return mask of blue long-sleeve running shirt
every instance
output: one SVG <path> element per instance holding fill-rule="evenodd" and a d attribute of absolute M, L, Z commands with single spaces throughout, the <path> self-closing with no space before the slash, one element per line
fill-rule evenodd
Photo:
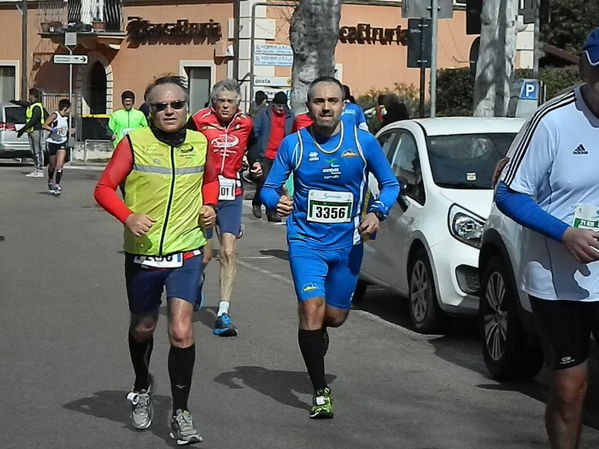
<path fill-rule="evenodd" d="M 369 212 L 376 210 L 387 216 L 399 193 L 399 185 L 379 144 L 372 134 L 354 127 L 346 127 L 342 124 L 340 132 L 326 139 L 315 140 L 310 128 L 305 128 L 285 138 L 280 145 L 275 161 L 261 191 L 261 199 L 267 208 L 275 209 L 282 192 L 282 187 L 290 172 L 294 173 L 294 208 L 286 223 L 288 240 L 303 240 L 312 247 L 333 249 L 349 247 L 361 243 L 361 237 L 358 230 L 364 205 L 364 200 L 368 185 L 368 174 L 372 173 L 378 182 L 380 191 L 378 198 L 367 207 Z"/>
<path fill-rule="evenodd" d="M 504 182 L 500 182 L 496 190 L 495 199 L 498 209 L 518 223 L 543 234 L 559 242 L 563 234 L 568 227 L 567 224 L 542 209 L 531 196 L 510 190 Z"/>

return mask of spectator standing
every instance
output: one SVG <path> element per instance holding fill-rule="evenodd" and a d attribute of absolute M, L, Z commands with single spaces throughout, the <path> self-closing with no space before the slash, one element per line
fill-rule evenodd
<path fill-rule="evenodd" d="M 122 138 L 130 132 L 139 128 L 148 126 L 145 113 L 133 107 L 135 100 L 135 96 L 133 92 L 129 90 L 122 92 L 121 99 L 123 108 L 112 113 L 109 119 L 108 126 L 112 133 L 111 139 L 115 148 Z"/>
<path fill-rule="evenodd" d="M 27 132 L 35 168 L 29 173 L 25 176 L 32 177 L 44 177 L 43 169 L 44 163 L 44 151 L 42 143 L 43 131 L 43 125 L 48 115 L 41 101 L 41 91 L 35 88 L 30 88 L 29 93 L 28 102 L 13 100 L 12 103 L 17 104 L 26 108 L 26 123 L 17 133 L 17 137 L 21 137 L 23 133 Z"/>
<path fill-rule="evenodd" d="M 287 106 L 288 98 L 284 91 L 280 91 L 275 94 L 272 102 L 254 118 L 253 139 L 254 143 L 250 149 L 248 157 L 251 167 L 256 161 L 261 165 L 262 173 L 261 178 L 256 179 L 256 191 L 252 203 L 252 209 L 253 215 L 257 218 L 262 218 L 260 195 L 261 187 L 271 168 L 277 153 L 278 148 L 283 138 L 292 132 L 295 117 L 293 113 Z M 280 222 L 281 218 L 276 214 L 276 210 L 267 210 L 266 213 L 268 221 L 273 222 Z"/>
<path fill-rule="evenodd" d="M 386 112 L 382 119 L 381 128 L 389 124 L 397 121 L 409 119 L 410 118 L 408 110 L 405 104 L 400 99 L 396 94 L 390 94 L 385 97 L 384 101 L 385 105 L 384 105 Z"/>
<path fill-rule="evenodd" d="M 343 84 L 343 100 L 344 104 L 341 119 L 347 126 L 355 126 L 368 132 L 369 130 L 363 110 L 359 105 L 355 103 L 355 100 L 351 93 L 349 86 Z"/>
<path fill-rule="evenodd" d="M 268 98 L 265 92 L 261 90 L 256 91 L 254 96 L 254 100 L 250 106 L 249 115 L 253 118 L 255 117 L 263 110 L 268 106 Z"/>

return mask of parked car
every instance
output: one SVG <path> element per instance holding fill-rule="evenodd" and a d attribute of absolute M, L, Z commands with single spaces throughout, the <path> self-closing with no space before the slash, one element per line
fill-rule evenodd
<path fill-rule="evenodd" d="M 481 288 L 479 314 L 479 322 L 482 350 L 486 366 L 492 375 L 498 379 L 526 379 L 534 377 L 540 370 L 544 360 L 540 343 L 537 336 L 528 295 L 518 288 L 518 276 L 523 235 L 521 226 L 506 216 L 493 204 L 492 210 L 484 226 L 479 257 L 479 268 Z"/>
<path fill-rule="evenodd" d="M 26 122 L 25 113 L 25 108 L 11 103 L 4 103 L 0 105 L 0 158 L 20 158 L 31 157 L 30 147 L 28 138 L 26 134 L 17 138 L 17 131 L 23 127 Z"/>
<path fill-rule="evenodd" d="M 375 239 L 366 242 L 360 278 L 354 297 L 357 301 L 363 296 L 368 284 L 376 284 L 388 288 L 409 299 L 410 316 L 416 330 L 425 333 L 441 331 L 447 314 L 465 314 L 474 316 L 478 310 L 479 281 L 478 276 L 478 256 L 483 226 L 491 208 L 493 192 L 492 177 L 497 162 L 505 156 L 512 141 L 524 123 L 524 119 L 456 117 L 405 120 L 390 124 L 379 131 L 377 137 L 402 187 L 398 202 L 386 220 L 382 222 Z M 369 184 L 372 194 L 376 197 L 378 190 L 375 179 L 371 178 Z"/>

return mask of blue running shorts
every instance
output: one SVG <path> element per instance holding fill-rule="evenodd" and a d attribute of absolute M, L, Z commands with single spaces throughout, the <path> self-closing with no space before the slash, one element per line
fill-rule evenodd
<path fill-rule="evenodd" d="M 228 233 L 237 236 L 241 230 L 241 223 L 243 204 L 243 195 L 239 195 L 233 200 L 222 200 L 218 202 L 216 223 L 219 228 L 220 234 Z"/>
<path fill-rule="evenodd" d="M 201 277 L 203 256 L 200 254 L 184 260 L 182 267 L 167 269 L 148 269 L 133 261 L 134 255 L 126 254 L 125 263 L 125 272 L 126 286 L 130 312 L 134 314 L 144 314 L 160 307 L 163 288 L 166 288 L 166 299 L 179 298 L 194 304 L 196 299 L 199 284 Z"/>
<path fill-rule="evenodd" d="M 341 249 L 317 249 L 309 246 L 301 240 L 289 240 L 289 260 L 296 293 L 299 302 L 316 297 L 324 297 L 327 305 L 346 310 L 350 309 L 354 291 L 357 283 L 363 254 L 363 244 Z"/>

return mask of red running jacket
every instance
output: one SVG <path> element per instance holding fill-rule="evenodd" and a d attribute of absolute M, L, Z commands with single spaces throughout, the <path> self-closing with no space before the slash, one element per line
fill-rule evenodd
<path fill-rule="evenodd" d="M 221 175 L 227 178 L 237 180 L 236 196 L 242 194 L 240 177 L 239 173 L 242 167 L 243 157 L 246 153 L 253 126 L 253 122 L 250 116 L 238 110 L 229 124 L 225 125 L 220 124 L 217 116 L 213 109 L 209 107 L 197 112 L 192 116 L 188 127 L 204 134 L 208 141 L 208 152 L 207 165 L 216 171 L 217 175 Z"/>

